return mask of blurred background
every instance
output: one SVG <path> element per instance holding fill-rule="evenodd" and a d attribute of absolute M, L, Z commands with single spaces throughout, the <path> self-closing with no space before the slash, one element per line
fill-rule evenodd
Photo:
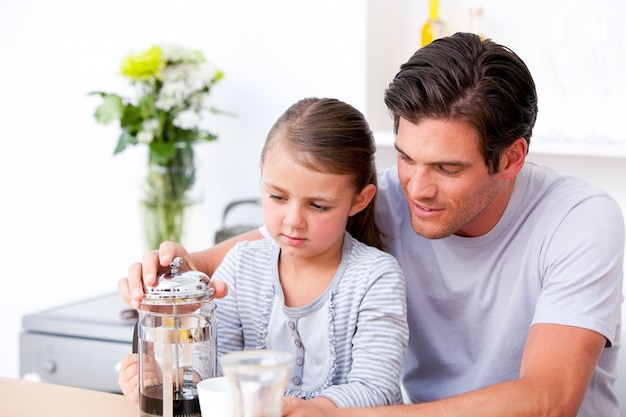
<path fill-rule="evenodd" d="M 205 204 L 192 250 L 211 246 L 225 206 L 233 200 L 258 196 L 258 156 L 269 127 L 290 104 L 305 96 L 336 97 L 364 111 L 377 136 L 380 167 L 394 164 L 391 123 L 382 101 L 383 92 L 397 70 L 420 45 L 421 29 L 428 16 L 428 0 L 231 0 L 227 2 L 212 0 L 116 0 L 100 1 L 62 0 L 1 0 L 0 5 L 0 153 L 0 251 L 3 260 L 2 342 L 0 346 L 0 376 L 19 377 L 19 337 L 23 315 L 117 290 L 117 282 L 144 253 L 139 208 L 139 187 L 146 165 L 146 148 L 140 145 L 113 157 L 119 127 L 98 125 L 92 115 L 100 100 L 87 94 L 93 91 L 124 92 L 129 86 L 119 74 L 119 64 L 127 54 L 142 51 L 156 43 L 173 43 L 198 49 L 226 75 L 211 95 L 215 106 L 233 113 L 235 117 L 215 116 L 211 128 L 219 137 L 218 141 L 201 145 L 196 152 L 204 170 Z M 540 98 L 540 113 L 529 158 L 590 180 L 608 190 L 626 210 L 626 131 L 623 125 L 626 59 L 626 4 L 618 0 L 600 0 L 578 8 L 566 0 L 542 1 L 440 0 L 440 15 L 447 32 L 474 31 L 508 46 L 521 56 L 534 74 Z"/>

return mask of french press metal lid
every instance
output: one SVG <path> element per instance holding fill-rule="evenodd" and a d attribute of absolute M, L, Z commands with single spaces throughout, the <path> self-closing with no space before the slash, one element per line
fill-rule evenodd
<path fill-rule="evenodd" d="M 147 306 L 161 306 L 177 304 L 193 304 L 210 300 L 214 293 L 213 289 L 210 285 L 210 279 L 208 275 L 200 271 L 191 270 L 181 273 L 180 268 L 183 262 L 182 257 L 176 257 L 170 264 L 170 271 L 160 276 L 156 286 L 146 288 L 145 295 L 141 303 Z"/>

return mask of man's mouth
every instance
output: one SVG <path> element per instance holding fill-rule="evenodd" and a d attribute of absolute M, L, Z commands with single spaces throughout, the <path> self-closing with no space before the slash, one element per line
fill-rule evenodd
<path fill-rule="evenodd" d="M 423 217 L 431 217 L 441 212 L 443 209 L 430 206 L 426 206 L 422 204 L 415 202 L 412 203 L 413 210 L 418 216 Z"/>

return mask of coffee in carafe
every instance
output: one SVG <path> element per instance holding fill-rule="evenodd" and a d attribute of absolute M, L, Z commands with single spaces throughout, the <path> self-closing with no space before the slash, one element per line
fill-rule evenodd
<path fill-rule="evenodd" d="M 147 288 L 139 310 L 138 335 L 139 370 L 139 416 L 144 417 L 186 417 L 201 416 L 197 388 L 197 383 L 202 380 L 216 376 L 216 338 L 215 305 L 212 301 L 213 292 L 207 275 L 198 271 L 188 271 L 180 274 L 181 258 L 175 258 L 170 267 L 170 273 L 161 275 L 157 286 Z"/>

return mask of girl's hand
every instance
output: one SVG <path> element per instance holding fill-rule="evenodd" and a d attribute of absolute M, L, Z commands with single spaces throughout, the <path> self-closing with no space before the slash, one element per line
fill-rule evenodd
<path fill-rule="evenodd" d="M 137 310 L 144 295 L 144 287 L 149 286 L 155 286 L 157 282 L 157 277 L 169 271 L 169 265 L 176 256 L 183 259 L 182 271 L 192 270 L 199 270 L 210 275 L 215 271 L 228 250 L 234 246 L 238 241 L 246 239 L 260 239 L 263 235 L 258 231 L 251 231 L 238 237 L 232 238 L 219 244 L 213 248 L 194 254 L 196 260 L 204 268 L 197 268 L 192 257 L 183 247 L 171 241 L 163 242 L 158 250 L 152 251 L 145 255 L 140 263 L 133 263 L 128 270 L 128 277 L 121 279 L 118 283 L 118 289 L 124 301 Z M 224 283 L 217 281 L 210 281 L 214 291 L 214 298 L 221 298 L 227 295 L 228 290 Z"/>
<path fill-rule="evenodd" d="M 283 398 L 282 407 L 282 417 L 332 417 L 333 411 L 338 409 L 336 407 L 328 406 L 330 407 L 323 406 L 316 402 L 315 399 L 309 400 L 302 400 L 295 397 L 288 396 Z M 334 404 L 329 400 L 330 403 Z"/>
<path fill-rule="evenodd" d="M 129 354 L 122 360 L 118 377 L 118 384 L 122 391 L 122 394 L 137 404 L 139 395 L 139 354 Z M 143 355 L 143 379 L 145 386 L 156 385 L 162 383 L 162 372 L 157 362 L 151 354 Z"/>
<path fill-rule="evenodd" d="M 132 264 L 128 270 L 128 277 L 121 279 L 118 283 L 118 288 L 124 301 L 132 307 L 138 310 L 140 302 L 143 298 L 144 294 L 144 288 L 147 286 L 155 286 L 160 275 L 169 272 L 170 268 L 169 265 L 175 257 L 181 257 L 183 260 L 182 271 L 196 269 L 187 251 L 182 246 L 170 241 L 161 243 L 159 250 L 152 251 L 145 254 L 141 262 Z"/>

